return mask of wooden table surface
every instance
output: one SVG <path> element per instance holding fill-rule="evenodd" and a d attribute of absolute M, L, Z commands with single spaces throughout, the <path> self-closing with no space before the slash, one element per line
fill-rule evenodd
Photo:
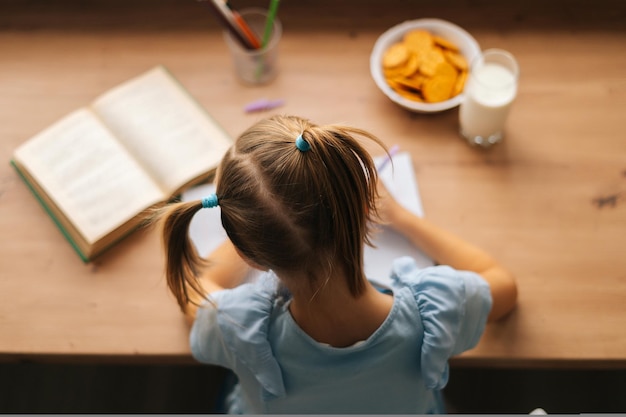
<path fill-rule="evenodd" d="M 243 105 L 260 98 L 283 98 L 287 103 L 275 112 L 301 115 L 320 123 L 344 122 L 366 129 L 412 154 L 426 217 L 490 251 L 518 277 L 520 306 L 505 320 L 489 325 L 478 347 L 452 361 L 459 366 L 626 367 L 626 27 L 626 3 L 621 1 L 466 1 L 422 2 L 406 0 L 364 1 L 283 1 L 279 13 L 284 27 L 279 78 L 267 87 L 245 88 L 235 80 L 221 29 L 207 9 L 193 1 L 159 0 L 38 1 L 0 0 L 0 160 L 0 318 L 0 360 L 190 362 L 187 327 L 165 285 L 159 240 L 153 229 L 138 231 L 92 264 L 83 264 L 8 163 L 15 148 L 36 133 L 108 89 L 159 64 L 165 65 L 233 137 L 265 114 L 244 114 Z M 469 147 L 458 135 L 458 109 L 431 115 L 411 114 L 392 103 L 377 89 L 369 74 L 369 55 L 377 37 L 389 27 L 409 18 L 434 17 L 450 20 L 471 32 L 482 48 L 497 47 L 511 51 L 522 66 L 519 93 L 508 120 L 506 141 L 487 152 Z M 231 1 L 236 7 L 267 6 L 266 1 Z"/>

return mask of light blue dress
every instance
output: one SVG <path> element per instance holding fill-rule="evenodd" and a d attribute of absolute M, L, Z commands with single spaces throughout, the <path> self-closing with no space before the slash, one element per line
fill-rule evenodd
<path fill-rule="evenodd" d="M 443 412 L 439 392 L 448 382 L 448 358 L 475 346 L 483 332 L 492 301 L 488 284 L 477 274 L 441 266 L 419 269 L 413 259 L 405 257 L 395 260 L 392 273 L 394 301 L 390 314 L 380 327 L 366 340 L 344 348 L 336 348 L 317 342 L 300 329 L 289 312 L 289 295 L 277 293 L 277 278 L 271 272 L 255 283 L 213 293 L 212 297 L 218 307 L 207 304 L 199 310 L 190 335 L 192 355 L 200 362 L 222 366 L 233 370 L 239 381 L 229 398 L 228 409 L 229 413 L 262 414 L 423 414 Z"/>

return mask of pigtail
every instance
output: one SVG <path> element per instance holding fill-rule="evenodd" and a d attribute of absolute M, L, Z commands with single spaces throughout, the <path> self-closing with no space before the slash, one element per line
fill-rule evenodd
<path fill-rule="evenodd" d="M 371 155 L 360 143 L 360 139 L 367 139 L 377 144 L 386 151 L 385 144 L 373 135 L 363 130 L 343 125 L 327 125 L 325 126 L 310 126 L 304 130 L 303 137 L 310 143 L 314 151 L 312 155 L 304 155 L 292 169 L 303 174 L 299 181 L 311 188 L 308 194 L 318 195 L 324 200 L 320 202 L 322 209 L 316 217 L 319 222 L 316 228 L 319 242 L 332 242 L 333 264 L 342 265 L 347 278 L 348 288 L 353 295 L 358 296 L 365 289 L 363 258 L 363 244 L 371 245 L 372 223 L 377 217 L 377 171 Z M 319 166 L 325 167 L 320 171 Z"/>
<path fill-rule="evenodd" d="M 201 257 L 198 253 L 188 234 L 189 226 L 194 215 L 203 207 L 200 201 L 171 204 L 162 209 L 159 219 L 166 260 L 166 279 L 168 287 L 175 297 L 182 311 L 186 312 L 186 306 L 193 300 L 188 291 L 193 291 L 204 298 L 206 294 L 197 278 L 207 265 L 207 260 Z"/>

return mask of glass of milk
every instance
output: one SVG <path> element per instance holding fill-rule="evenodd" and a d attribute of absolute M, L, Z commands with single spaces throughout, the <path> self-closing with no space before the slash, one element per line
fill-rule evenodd
<path fill-rule="evenodd" d="M 459 112 L 460 122 L 460 133 L 470 144 L 484 147 L 488 147 L 501 141 L 504 135 L 504 126 L 512 103 L 516 97 L 519 73 L 519 67 L 513 55 L 506 51 L 498 49 L 489 49 L 482 52 L 472 63 L 468 80 L 464 92 L 464 99 L 461 103 Z"/>

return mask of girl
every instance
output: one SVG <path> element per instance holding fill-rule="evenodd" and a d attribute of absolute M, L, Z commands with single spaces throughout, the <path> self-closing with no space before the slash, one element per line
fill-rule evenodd
<path fill-rule="evenodd" d="M 448 381 L 448 358 L 476 346 L 488 319 L 497 319 L 511 310 L 516 302 L 516 286 L 511 274 L 481 250 L 415 216 L 394 201 L 379 182 L 373 160 L 357 139 L 371 140 L 385 149 L 382 141 L 360 129 L 337 125 L 319 126 L 299 117 L 279 116 L 260 121 L 243 133 L 222 160 L 216 176 L 216 193 L 200 201 L 173 204 L 165 209 L 162 220 L 168 285 L 192 326 L 190 340 L 192 355 L 201 362 L 230 368 L 238 380 L 227 400 L 229 413 L 344 414 L 421 414 L 443 412 L 438 393 Z M 390 294 L 379 291 L 367 280 L 363 270 L 363 251 L 375 223 L 385 222 L 411 240 L 442 266 L 418 269 L 412 259 L 402 257 L 393 264 L 394 285 Z M 222 223 L 229 239 L 206 259 L 200 257 L 187 236 L 188 225 L 196 211 L 220 205 Z M 251 268 L 266 271 L 258 282 L 241 284 Z"/>

